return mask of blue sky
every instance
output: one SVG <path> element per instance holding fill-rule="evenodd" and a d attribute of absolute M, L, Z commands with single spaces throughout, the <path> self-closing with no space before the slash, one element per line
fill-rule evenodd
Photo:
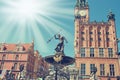
<path fill-rule="evenodd" d="M 34 40 L 35 46 L 35 50 L 38 50 L 42 56 L 51 55 L 53 55 L 55 51 L 54 50 L 58 42 L 58 41 L 54 39 L 49 43 L 47 43 L 47 40 L 51 38 L 52 36 L 60 31 L 60 34 L 66 37 L 68 41 L 67 45 L 65 42 L 65 54 L 70 56 L 74 56 L 74 49 L 73 45 L 74 37 L 74 6 L 76 2 L 76 0 L 48 0 L 50 1 L 42 0 L 0 0 L 0 43 L 4 42 L 7 43 L 19 43 L 17 42 L 26 43 L 31 43 L 33 39 Z M 120 0 L 88 0 L 88 1 L 90 8 L 90 21 L 94 21 L 95 20 L 99 22 L 103 21 L 107 22 L 107 17 L 109 10 L 113 10 L 112 11 L 115 15 L 116 19 L 116 23 L 117 37 L 120 38 L 120 26 L 120 7 L 119 9 Z"/>

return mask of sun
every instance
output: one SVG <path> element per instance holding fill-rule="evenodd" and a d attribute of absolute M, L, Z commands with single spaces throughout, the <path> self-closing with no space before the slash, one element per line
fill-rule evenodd
<path fill-rule="evenodd" d="M 40 14 L 40 11 L 42 12 L 43 8 L 46 6 L 45 4 L 42 4 L 42 2 L 40 2 L 41 0 L 17 0 L 17 2 L 14 2 L 14 4 L 13 5 L 11 5 L 12 7 L 11 7 L 11 12 L 15 12 L 12 14 L 17 17 L 16 18 L 20 19 L 19 18 L 22 18 L 22 19 L 30 19 L 35 17 L 35 15 Z M 43 2 L 44 2 L 44 1 Z M 41 4 L 40 3 L 41 3 Z"/>
<path fill-rule="evenodd" d="M 39 49 L 41 53 L 42 52 L 43 52 L 47 53 L 52 51 L 50 50 L 54 50 L 54 48 L 52 48 L 54 44 L 55 43 L 51 43 L 52 45 L 47 44 L 47 40 L 55 34 L 59 32 L 62 28 L 62 33 L 63 33 L 70 37 L 71 35 L 72 37 L 71 33 L 64 29 L 67 29 L 68 24 L 65 24 L 65 21 L 72 19 L 73 19 L 73 9 L 70 7 L 68 6 L 71 6 L 71 2 L 68 0 L 64 1 L 66 0 L 0 0 L 0 37 L 2 37 L 2 39 L 0 39 L 0 41 L 13 42 L 13 43 L 16 42 L 20 41 L 21 42 L 31 42 L 33 39 L 35 42 L 35 49 Z M 4 35 L 5 36 L 1 35 L 2 33 L 3 35 L 4 31 L 6 31 Z M 69 40 L 71 40 L 70 38 Z M 41 46 L 42 44 L 42 48 Z"/>
<path fill-rule="evenodd" d="M 23 18 L 25 17 L 29 18 L 27 17 L 32 17 L 33 16 L 37 13 L 38 7 L 39 7 L 37 2 L 34 0 L 22 0 L 18 2 L 18 5 L 17 3 L 15 7 L 16 11 L 15 9 L 17 15 Z"/>

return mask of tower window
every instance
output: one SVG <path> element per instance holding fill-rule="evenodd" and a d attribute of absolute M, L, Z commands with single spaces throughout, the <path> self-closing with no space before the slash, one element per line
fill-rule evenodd
<path fill-rule="evenodd" d="M 81 56 L 81 57 L 85 57 L 85 48 L 81 48 L 80 52 Z"/>
<path fill-rule="evenodd" d="M 98 32 L 99 36 L 101 33 L 102 32 Z"/>
<path fill-rule="evenodd" d="M 90 38 L 90 41 L 93 41 L 93 38 Z"/>
<path fill-rule="evenodd" d="M 84 34 L 84 32 L 81 32 L 81 34 Z"/>
<path fill-rule="evenodd" d="M 2 60 L 5 60 L 6 56 L 7 55 L 3 55 L 2 58 Z"/>
<path fill-rule="evenodd" d="M 85 64 L 81 64 L 81 70 L 80 68 L 81 74 L 81 75 L 85 75 L 86 73 L 85 74 L 86 70 L 86 65 Z"/>
<path fill-rule="evenodd" d="M 115 76 L 114 65 L 115 64 L 111 64 L 109 65 L 110 69 L 110 76 Z"/>
<path fill-rule="evenodd" d="M 93 34 L 93 32 L 88 33 L 91 34 Z"/>
<path fill-rule="evenodd" d="M 90 57 L 94 57 L 94 48 L 90 48 Z"/>
<path fill-rule="evenodd" d="M 109 41 L 111 39 L 108 38 L 105 40 Z"/>
<path fill-rule="evenodd" d="M 112 48 L 108 48 L 108 54 L 109 58 L 112 58 L 113 56 L 113 49 Z"/>
<path fill-rule="evenodd" d="M 104 49 L 103 48 L 99 48 L 99 57 L 104 57 Z"/>
<path fill-rule="evenodd" d="M 100 75 L 103 76 L 105 75 L 105 68 L 104 64 L 100 64 Z"/>
<path fill-rule="evenodd" d="M 107 36 L 109 33 L 110 32 L 106 32 Z"/>

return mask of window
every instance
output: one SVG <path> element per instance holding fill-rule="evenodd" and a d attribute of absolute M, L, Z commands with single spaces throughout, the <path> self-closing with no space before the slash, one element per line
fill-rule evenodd
<path fill-rule="evenodd" d="M 81 68 L 80 72 L 81 70 L 81 75 L 85 75 L 86 73 L 85 74 L 86 70 L 85 67 L 86 69 L 86 65 L 85 64 L 81 64 Z"/>
<path fill-rule="evenodd" d="M 108 57 L 111 58 L 113 57 L 113 49 L 112 48 L 108 48 Z"/>
<path fill-rule="evenodd" d="M 103 76 L 105 75 L 105 68 L 104 64 L 100 64 L 100 75 Z"/>
<path fill-rule="evenodd" d="M 98 38 L 98 41 L 101 41 L 101 38 Z"/>
<path fill-rule="evenodd" d="M 93 41 L 93 38 L 90 38 L 90 41 Z"/>
<path fill-rule="evenodd" d="M 17 63 L 14 63 L 14 70 L 18 69 L 17 68 Z"/>
<path fill-rule="evenodd" d="M 110 69 L 110 76 L 115 76 L 114 65 L 115 64 L 111 64 L 109 65 Z"/>
<path fill-rule="evenodd" d="M 3 55 L 2 58 L 2 60 L 5 60 L 6 55 Z"/>
<path fill-rule="evenodd" d="M 91 34 L 93 34 L 93 32 L 88 33 Z"/>
<path fill-rule="evenodd" d="M 101 33 L 102 32 L 98 32 L 99 36 Z"/>
<path fill-rule="evenodd" d="M 2 70 L 4 66 L 4 62 L 1 62 L 0 66 L 0 70 Z"/>
<path fill-rule="evenodd" d="M 15 60 L 18 60 L 19 56 L 20 55 L 16 55 L 15 58 Z"/>
<path fill-rule="evenodd" d="M 81 34 L 84 34 L 84 32 L 81 32 Z"/>
<path fill-rule="evenodd" d="M 90 72 L 91 74 L 94 70 L 95 64 L 90 64 Z"/>
<path fill-rule="evenodd" d="M 109 33 L 110 32 L 106 32 L 107 36 Z"/>
<path fill-rule="evenodd" d="M 25 51 L 25 47 L 23 46 L 17 46 L 17 49 L 15 50 L 20 51 Z"/>
<path fill-rule="evenodd" d="M 80 52 L 81 56 L 81 57 L 85 57 L 85 48 L 81 48 Z"/>
<path fill-rule="evenodd" d="M 111 39 L 108 38 L 105 40 L 109 41 Z"/>
<path fill-rule="evenodd" d="M 103 48 L 99 48 L 99 57 L 104 57 L 104 49 Z"/>
<path fill-rule="evenodd" d="M 90 48 L 90 57 L 94 57 L 94 48 Z"/>
<path fill-rule="evenodd" d="M 2 70 L 0 70 L 0 74 L 2 74 Z"/>

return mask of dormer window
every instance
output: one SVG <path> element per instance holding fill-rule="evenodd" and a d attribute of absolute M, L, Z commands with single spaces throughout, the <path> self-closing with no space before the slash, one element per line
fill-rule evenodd
<path fill-rule="evenodd" d="M 3 51 L 7 50 L 7 49 L 4 45 L 3 50 Z"/>
<path fill-rule="evenodd" d="M 0 51 L 4 51 L 7 50 L 6 46 L 4 46 L 2 45 L 0 49 L 2 50 Z"/>
<path fill-rule="evenodd" d="M 25 51 L 25 47 L 23 46 L 18 46 L 17 49 L 17 51 Z"/>
<path fill-rule="evenodd" d="M 20 48 L 20 51 L 24 51 L 26 49 L 22 46 L 18 47 Z"/>

